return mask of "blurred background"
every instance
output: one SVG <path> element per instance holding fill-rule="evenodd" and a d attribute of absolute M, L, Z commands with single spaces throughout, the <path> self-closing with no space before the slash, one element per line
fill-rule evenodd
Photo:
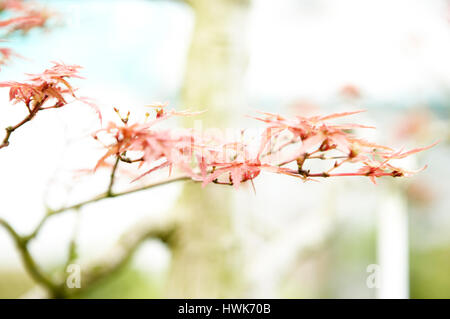
<path fill-rule="evenodd" d="M 157 101 L 167 101 L 177 109 L 209 110 L 201 119 L 205 127 L 258 127 L 258 123 L 244 116 L 260 110 L 284 114 L 313 114 L 364 109 L 368 112 L 355 116 L 355 122 L 377 126 L 377 130 L 356 132 L 365 138 L 399 148 L 422 147 L 440 139 L 439 145 L 402 163 L 414 169 L 428 164 L 428 169 L 409 179 L 379 179 L 376 187 L 366 178 L 343 178 L 304 183 L 282 176 L 264 175 L 255 180 L 256 194 L 249 184 L 236 191 L 214 185 L 174 184 L 87 206 L 81 210 L 53 217 L 30 247 L 40 266 L 48 272 L 63 265 L 72 239 L 77 243 L 78 263 L 85 265 L 106 254 L 121 236 L 143 221 L 177 220 L 179 235 L 175 244 L 169 246 L 157 240 L 146 240 L 125 267 L 79 296 L 87 298 L 241 297 L 256 298 L 450 298 L 450 181 L 449 152 L 450 76 L 450 2 L 442 0 L 338 0 L 188 0 L 184 1 L 158 0 L 39 0 L 54 15 L 46 28 L 12 36 L 7 44 L 24 57 L 1 67 L 0 81 L 24 79 L 24 73 L 39 73 L 53 61 L 82 65 L 85 79 L 75 81 L 83 95 L 97 99 L 106 122 L 115 117 L 112 107 L 131 112 L 131 120 L 139 120 L 147 110 L 142 106 Z M 103 150 L 89 135 L 100 126 L 91 109 L 75 103 L 55 112 L 45 112 L 14 136 L 14 142 L 0 155 L 0 214 L 23 233 L 30 231 L 45 213 L 45 204 L 54 207 L 79 201 L 103 192 L 110 173 L 101 171 L 92 176 L 79 171 L 93 168 Z M 24 297 L 35 285 L 24 270 L 12 239 L 0 228 L 0 298 Z M 7 89 L 1 90 L 0 125 L 4 128 L 22 116 L 16 106 L 9 105 Z M 125 171 L 117 187 L 123 189 L 131 187 Z M 372 285 L 373 275 L 381 276 L 381 285 Z M 174 124 L 189 126 L 196 124 L 187 121 Z M 151 182 L 157 175 L 138 182 Z"/>

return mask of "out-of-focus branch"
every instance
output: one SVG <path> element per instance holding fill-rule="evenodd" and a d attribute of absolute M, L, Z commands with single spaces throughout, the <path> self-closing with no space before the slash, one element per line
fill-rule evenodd
<path fill-rule="evenodd" d="M 186 181 L 191 179 L 187 176 L 179 176 L 177 177 L 169 178 L 164 180 L 148 184 L 144 186 L 137 188 L 121 192 L 114 193 L 114 192 L 109 193 L 105 191 L 105 193 L 84 201 L 77 203 L 76 204 L 55 209 L 48 208 L 45 216 L 41 220 L 34 230 L 28 235 L 23 237 L 27 241 L 29 241 L 37 236 L 43 226 L 47 221 L 52 216 L 73 210 L 77 210 L 81 208 L 90 204 L 111 198 L 119 197 L 131 194 L 150 189 L 156 187 L 180 181 Z"/>
<path fill-rule="evenodd" d="M 3 219 L 0 219 L 0 223 L 4 228 L 11 236 L 15 243 L 18 250 L 19 250 L 25 268 L 32 278 L 39 284 L 45 287 L 52 297 L 61 297 L 62 295 L 61 286 L 55 282 L 46 274 L 42 271 L 33 258 L 30 253 L 28 246 L 29 240 L 25 237 L 18 234 L 15 230 L 8 222 Z"/>
<path fill-rule="evenodd" d="M 53 279 L 42 271 L 30 253 L 28 246 L 31 241 L 36 238 L 42 228 L 51 216 L 72 210 L 77 210 L 85 206 L 105 199 L 123 196 L 178 181 L 191 179 L 186 176 L 180 176 L 156 182 L 137 188 L 117 193 L 113 192 L 113 187 L 119 159 L 118 157 L 110 174 L 110 179 L 107 190 L 104 194 L 100 195 L 88 200 L 69 206 L 60 208 L 55 210 L 47 209 L 47 212 L 32 232 L 27 235 L 19 235 L 12 225 L 5 220 L 0 218 L 0 225 L 3 226 L 14 241 L 20 253 L 24 267 L 37 284 L 41 285 L 46 289 L 48 296 L 58 298 L 67 297 L 69 293 L 65 287 L 65 282 Z M 128 235 L 124 236 L 115 250 L 111 255 L 115 257 L 111 260 L 102 260 L 103 267 L 93 266 L 87 271 L 86 288 L 89 287 L 90 283 L 95 282 L 105 277 L 119 269 L 130 259 L 142 241 L 150 237 L 159 238 L 164 241 L 167 241 L 172 231 L 167 228 L 155 227 L 148 227 L 137 230 L 133 229 Z"/>
<path fill-rule="evenodd" d="M 124 234 L 117 243 L 106 256 L 88 266 L 82 273 L 81 288 L 73 289 L 66 288 L 66 294 L 72 297 L 76 296 L 90 289 L 96 284 L 116 273 L 122 269 L 132 258 L 140 245 L 148 239 L 158 239 L 165 243 L 170 243 L 175 233 L 175 229 L 173 225 L 164 225 L 155 223 L 155 221 L 146 219 L 138 223 Z"/>
<path fill-rule="evenodd" d="M 77 214 L 77 216 L 75 226 L 73 232 L 72 237 L 69 244 L 66 262 L 63 269 L 67 269 L 67 267 L 75 261 L 78 257 L 78 252 L 77 237 L 79 230 L 80 218 L 80 214 Z"/>
<path fill-rule="evenodd" d="M 117 273 L 131 260 L 138 249 L 146 240 L 153 239 L 157 239 L 170 245 L 176 234 L 174 224 L 159 224 L 150 219 L 146 219 L 141 221 L 125 233 L 107 255 L 97 261 L 82 268 L 81 281 L 81 288 L 69 288 L 64 285 L 61 291 L 61 295 L 67 298 L 75 298 L 95 287 L 95 285 Z M 35 287 L 23 295 L 22 298 L 34 298 L 32 299 L 54 297 L 48 292 Z"/>

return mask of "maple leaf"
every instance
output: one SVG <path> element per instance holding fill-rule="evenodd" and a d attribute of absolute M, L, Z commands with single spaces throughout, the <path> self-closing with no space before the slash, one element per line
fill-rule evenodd
<path fill-rule="evenodd" d="M 298 116 L 287 118 L 278 114 L 263 112 L 256 119 L 265 123 L 266 127 L 259 139 L 250 140 L 250 143 L 239 140 L 225 140 L 221 138 L 201 134 L 192 130 L 177 135 L 170 129 L 163 130 L 153 128 L 156 124 L 175 115 L 183 116 L 199 114 L 192 113 L 168 111 L 164 108 L 168 105 L 159 103 L 155 105 L 157 114 L 155 120 L 141 124 L 128 125 L 128 116 L 122 120 L 122 126 L 111 123 L 105 128 L 99 131 L 107 134 L 114 141 L 105 146 L 108 150 L 97 163 L 97 167 L 104 165 L 107 158 L 111 156 L 120 156 L 129 151 L 141 154 L 139 167 L 145 164 L 150 167 L 135 180 L 162 168 L 169 167 L 170 171 L 175 167 L 185 172 L 193 180 L 201 182 L 203 187 L 211 183 L 230 185 L 237 189 L 243 182 L 252 181 L 264 171 L 296 177 L 306 181 L 321 177 L 365 176 L 375 183 L 377 177 L 388 176 L 396 177 L 410 176 L 418 172 L 406 170 L 391 164 L 391 160 L 405 157 L 430 148 L 436 144 L 422 148 L 418 148 L 407 152 L 395 151 L 388 147 L 357 138 L 347 130 L 355 128 L 373 128 L 368 126 L 356 124 L 333 124 L 328 121 L 359 113 L 359 111 L 336 113 L 328 115 L 306 117 Z M 337 159 L 331 168 L 322 172 L 311 172 L 303 166 L 305 162 L 313 158 L 322 160 Z M 350 171 L 339 172 L 333 171 L 346 164 L 354 169 Z M 283 166 L 292 163 L 297 164 L 297 170 Z M 339 156 L 326 154 L 338 152 Z"/>
<path fill-rule="evenodd" d="M 412 149 L 406 152 L 404 152 L 400 150 L 396 152 L 389 152 L 379 153 L 379 155 L 386 159 L 401 159 L 419 152 L 430 149 L 431 148 L 438 144 L 439 140 L 425 147 Z"/>
<path fill-rule="evenodd" d="M 36 112 L 41 110 L 61 107 L 69 103 L 67 98 L 70 97 L 94 108 L 98 115 L 101 122 L 101 114 L 99 109 L 91 99 L 84 97 L 78 98 L 75 93 L 76 89 L 72 87 L 68 80 L 75 78 L 82 78 L 78 73 L 81 66 L 75 65 L 68 65 L 61 63 L 53 62 L 54 65 L 40 74 L 28 74 L 28 80 L 24 82 L 9 81 L 5 82 L 0 82 L 0 87 L 6 87 L 10 88 L 9 95 L 10 100 L 13 104 L 24 103 L 29 112 Z"/>
<path fill-rule="evenodd" d="M 154 128 L 157 124 L 175 115 L 182 114 L 188 116 L 190 113 L 168 112 L 150 122 L 129 124 L 128 121 L 122 121 L 121 125 L 110 121 L 107 126 L 94 133 L 95 139 L 108 140 L 112 141 L 106 144 L 107 152 L 100 159 L 97 163 L 95 169 L 103 165 L 108 158 L 112 156 L 120 156 L 129 152 L 139 153 L 140 167 L 144 165 L 152 167 L 135 179 L 136 180 L 140 178 L 162 168 L 175 166 L 181 169 L 190 175 L 194 175 L 190 167 L 191 147 L 194 138 L 190 131 L 186 130 L 177 132 L 167 129 L 160 129 Z"/>

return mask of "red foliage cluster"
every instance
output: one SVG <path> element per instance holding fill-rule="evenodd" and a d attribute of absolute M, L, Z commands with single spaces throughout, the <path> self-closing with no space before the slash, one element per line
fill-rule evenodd
<path fill-rule="evenodd" d="M 128 124 L 128 118 L 120 125 L 111 122 L 106 128 L 96 133 L 94 137 L 99 138 L 99 132 L 103 133 L 103 139 L 110 140 L 105 145 L 107 152 L 98 162 L 97 167 L 105 163 L 106 159 L 112 156 L 129 163 L 139 161 L 141 166 L 146 165 L 150 167 L 143 175 L 167 166 L 180 168 L 196 181 L 202 181 L 204 186 L 210 182 L 233 185 L 237 188 L 242 182 L 251 181 L 263 171 L 289 175 L 306 180 L 317 177 L 348 176 L 368 176 L 375 184 L 375 178 L 383 176 L 408 176 L 414 173 L 392 165 L 391 160 L 403 158 L 431 147 L 419 148 L 407 152 L 395 151 L 388 147 L 372 143 L 356 137 L 349 132 L 355 128 L 370 128 L 366 126 L 357 124 L 333 124 L 328 121 L 361 112 L 362 111 L 339 113 L 323 116 L 285 118 L 278 114 L 264 113 L 256 119 L 267 124 L 262 134 L 249 142 L 242 140 L 227 141 L 202 134 L 193 130 L 186 130 L 175 135 L 173 130 L 155 128 L 155 124 L 165 120 L 175 113 L 166 113 L 162 107 L 156 110 L 155 120 L 142 124 Z M 313 173 L 305 167 L 305 162 L 311 159 L 334 160 L 333 165 L 325 172 Z M 351 171 L 335 172 L 343 164 L 350 164 Z M 136 155 L 135 161 L 125 156 L 129 151 Z M 295 169 L 290 166 L 294 163 Z"/>
<path fill-rule="evenodd" d="M 143 163 L 158 164 L 143 174 L 143 176 L 157 169 L 175 165 L 180 168 L 189 173 L 191 170 L 185 159 L 191 149 L 193 142 L 193 136 L 182 131 L 177 132 L 169 129 L 161 130 L 152 129 L 156 124 L 169 118 L 175 115 L 190 115 L 196 113 L 166 112 L 160 106 L 156 111 L 156 119 L 142 123 L 128 124 L 128 114 L 126 118 L 121 118 L 121 125 L 111 122 L 104 128 L 94 133 L 94 138 L 98 139 L 100 137 L 103 139 L 111 138 L 112 142 L 107 146 L 108 150 L 97 163 L 96 168 L 104 165 L 106 159 L 112 156 L 118 156 L 122 161 L 129 162 L 141 162 L 141 167 Z M 127 152 L 137 153 L 141 156 L 134 160 L 127 158 Z"/>
<path fill-rule="evenodd" d="M 27 2 L 22 0 L 0 0 L 0 13 L 6 12 L 13 17 L 4 20 L 0 20 L 0 28 L 5 29 L 4 36 L 19 31 L 23 33 L 26 33 L 32 29 L 37 28 L 44 28 L 51 15 L 50 13 L 42 8 L 35 5 L 31 2 Z M 0 48 L 0 65 L 8 62 L 12 56 L 19 56 L 8 48 Z"/>
<path fill-rule="evenodd" d="M 78 100 L 94 108 L 97 112 L 101 120 L 100 112 L 95 104 L 88 99 L 83 97 L 77 97 L 75 94 L 75 89 L 69 84 L 68 80 L 72 78 L 81 78 L 78 74 L 78 70 L 82 67 L 75 65 L 69 65 L 53 62 L 54 66 L 46 70 L 40 74 L 29 74 L 29 79 L 24 82 L 9 81 L 0 83 L 0 88 L 3 87 L 9 88 L 9 98 L 14 104 L 19 103 L 23 103 L 26 107 L 28 111 L 28 115 L 20 122 L 16 125 L 7 127 L 5 137 L 0 145 L 0 149 L 9 146 L 9 139 L 12 133 L 17 129 L 34 118 L 39 111 L 48 109 L 59 108 L 69 103 L 67 99 L 71 96 L 74 100 Z"/>
<path fill-rule="evenodd" d="M 242 182 L 251 181 L 265 171 L 293 176 L 306 180 L 319 177 L 346 176 L 368 176 L 375 184 L 375 178 L 383 176 L 408 176 L 415 173 L 393 165 L 392 160 L 403 158 L 433 146 L 415 149 L 406 152 L 393 150 L 387 146 L 379 145 L 358 138 L 350 132 L 356 128 L 374 128 L 358 124 L 334 124 L 331 120 L 355 114 L 362 111 L 339 113 L 322 116 L 297 116 L 289 118 L 276 114 L 262 112 L 255 119 L 266 124 L 263 133 L 256 138 L 246 141 L 241 133 L 241 139 L 228 140 L 193 130 L 157 129 L 157 124 L 175 116 L 191 116 L 197 113 L 166 111 L 167 103 L 151 105 L 155 110 L 155 119 L 141 123 L 128 124 L 129 114 L 118 124 L 112 122 L 94 134 L 95 138 L 103 142 L 107 150 L 97 163 L 96 168 L 105 165 L 108 158 L 112 157 L 127 163 L 140 162 L 139 167 L 148 167 L 139 178 L 156 170 L 166 167 L 180 169 L 195 181 L 201 181 L 204 186 L 212 182 L 220 184 L 234 185 L 237 189 Z M 69 84 L 68 79 L 81 78 L 78 73 L 81 67 L 77 65 L 67 65 L 54 62 L 54 66 L 39 74 L 29 74 L 26 82 L 1 82 L 0 86 L 9 88 L 10 102 L 24 104 L 29 113 L 19 124 L 6 128 L 6 135 L 0 148 L 8 146 L 10 135 L 18 128 L 35 117 L 38 112 L 42 110 L 62 107 L 68 103 L 68 98 L 81 101 L 95 108 L 101 120 L 99 109 L 88 99 L 77 97 L 74 88 Z M 305 168 L 305 163 L 310 159 L 333 160 L 333 164 L 328 170 L 316 173 Z M 344 163 L 352 169 L 344 172 L 338 170 Z"/>
<path fill-rule="evenodd" d="M 81 67 L 77 65 L 69 65 L 53 62 L 54 66 L 46 70 L 40 74 L 29 74 L 29 79 L 25 82 L 14 82 L 16 81 L 1 82 L 0 87 L 6 87 L 10 88 L 9 95 L 10 99 L 13 103 L 17 103 L 21 102 L 25 104 L 30 113 L 45 109 L 62 107 L 68 103 L 66 99 L 69 96 L 84 101 L 83 99 L 79 99 L 75 94 L 75 90 L 66 79 L 75 78 L 82 78 L 78 75 L 78 71 Z"/>
<path fill-rule="evenodd" d="M 50 14 L 40 6 L 36 6 L 33 2 L 20 0 L 4 0 L 0 2 L 0 12 L 9 12 L 13 14 L 13 17 L 6 20 L 0 21 L 0 27 L 9 27 L 8 32 L 10 33 L 16 31 L 28 32 L 30 30 L 37 27 L 44 27 L 46 23 L 50 16 Z"/>

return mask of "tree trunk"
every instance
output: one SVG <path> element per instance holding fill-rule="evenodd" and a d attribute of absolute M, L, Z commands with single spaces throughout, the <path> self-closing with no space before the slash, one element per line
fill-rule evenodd
<path fill-rule="evenodd" d="M 233 191 L 226 186 L 208 185 L 203 191 L 198 184 L 186 183 L 174 212 L 178 223 L 177 240 L 172 250 L 172 260 L 167 293 L 168 297 L 181 298 L 191 298 L 238 297 L 241 286 L 238 263 L 238 246 L 232 236 L 231 196 Z M 196 21 L 187 62 L 182 97 L 182 106 L 191 110 L 208 110 L 201 117 L 203 129 L 214 127 L 224 128 L 230 124 L 230 114 L 244 105 L 243 78 L 247 62 L 245 31 L 250 0 L 192 0 L 188 1 L 194 10 Z M 184 122 L 187 127 L 198 126 L 191 117 Z"/>

